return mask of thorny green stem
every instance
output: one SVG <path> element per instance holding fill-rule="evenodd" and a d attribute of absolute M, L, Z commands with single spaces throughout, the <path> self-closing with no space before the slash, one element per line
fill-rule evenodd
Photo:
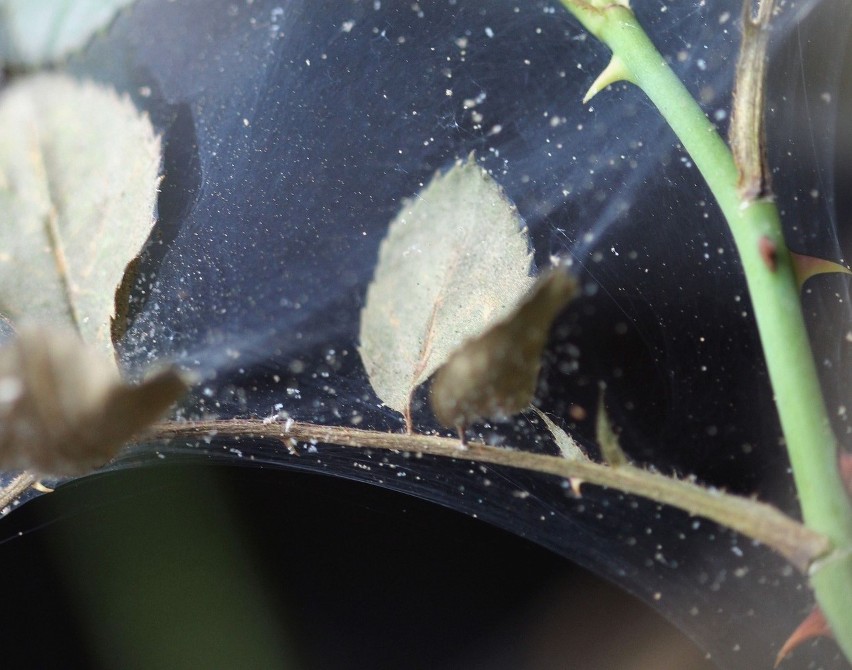
<path fill-rule="evenodd" d="M 152 437 L 156 439 L 196 441 L 213 437 L 223 439 L 272 439 L 294 449 L 300 441 L 352 447 L 427 454 L 467 461 L 512 467 L 553 475 L 581 484 L 597 485 L 644 497 L 659 503 L 672 506 L 731 528 L 768 546 L 782 555 L 803 573 L 831 548 L 827 538 L 807 528 L 770 505 L 629 465 L 613 467 L 588 460 L 549 456 L 471 442 L 466 449 L 461 448 L 458 440 L 430 435 L 391 433 L 289 421 L 271 423 L 257 418 L 186 422 L 166 422 L 154 426 Z"/>
<path fill-rule="evenodd" d="M 777 207 L 771 201 L 743 198 L 737 188 L 738 174 L 730 150 L 648 37 L 627 5 L 597 0 L 561 0 L 567 9 L 594 35 L 611 49 L 617 67 L 611 69 L 604 84 L 621 78 L 639 86 L 660 111 L 704 177 L 729 224 L 743 266 L 806 526 L 830 538 L 834 548 L 834 560 L 821 562 L 811 570 L 811 585 L 835 636 L 848 659 L 852 659 L 852 610 L 847 606 L 852 598 L 852 508 L 837 467 L 838 445 L 830 425 L 805 326 L 792 261 L 783 238 Z"/>

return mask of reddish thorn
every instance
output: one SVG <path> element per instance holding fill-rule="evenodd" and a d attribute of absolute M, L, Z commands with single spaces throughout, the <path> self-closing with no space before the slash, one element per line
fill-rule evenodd
<path fill-rule="evenodd" d="M 848 495 L 852 496 L 852 454 L 845 451 L 841 450 L 838 457 L 840 473 Z"/>
<path fill-rule="evenodd" d="M 761 258 L 770 271 L 774 273 L 777 269 L 777 244 L 767 236 L 763 235 L 759 240 L 758 247 Z"/>
<path fill-rule="evenodd" d="M 790 652 L 808 640 L 819 636 L 833 637 L 832 631 L 819 607 L 815 606 L 811 612 L 799 625 L 786 641 L 777 655 L 774 667 L 778 666 Z"/>

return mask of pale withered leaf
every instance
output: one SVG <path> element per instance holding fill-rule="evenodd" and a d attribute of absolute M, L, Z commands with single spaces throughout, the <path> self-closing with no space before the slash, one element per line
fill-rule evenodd
<path fill-rule="evenodd" d="M 361 316 L 359 351 L 374 391 L 386 405 L 404 414 L 408 430 L 412 429 L 410 405 L 413 390 L 425 381 L 462 342 L 485 331 L 489 326 L 509 313 L 533 282 L 529 275 L 531 260 L 526 230 L 514 206 L 506 199 L 497 183 L 471 158 L 436 176 L 417 197 L 404 202 L 381 247 L 377 267 Z"/>
<path fill-rule="evenodd" d="M 430 402 L 436 417 L 444 426 L 458 428 L 462 433 L 465 427 L 481 419 L 509 417 L 527 408 L 533 398 L 540 369 L 542 353 L 554 318 L 576 294 L 576 281 L 563 270 L 555 268 L 542 275 L 528 294 L 510 315 L 493 326 L 483 334 L 467 341 L 451 355 L 444 366 L 439 369 L 432 384 Z"/>
<path fill-rule="evenodd" d="M 110 347 L 110 319 L 113 314 L 115 292 L 130 261 L 138 255 L 153 226 L 160 161 L 160 144 L 147 118 L 139 113 L 129 100 L 93 83 L 82 83 L 62 75 L 51 74 L 25 78 L 5 89 L 0 97 L 0 310 L 15 322 L 24 317 L 44 322 L 64 323 L 79 331 L 86 342 L 95 343 L 105 350 Z"/>
<path fill-rule="evenodd" d="M 68 328 L 52 329 L 23 326 L 13 340 L 0 347 L 0 470 L 24 470 L 55 477 L 81 475 L 104 464 L 114 456 L 122 444 L 162 416 L 186 390 L 186 382 L 176 370 L 164 369 L 135 386 L 122 382 L 111 358 L 81 342 L 78 335 Z"/>
<path fill-rule="evenodd" d="M 106 27 L 120 9 L 131 4 L 134 0 L 0 0 L 0 61 L 10 65 L 34 67 L 57 61 L 86 45 L 96 32 Z"/>
<path fill-rule="evenodd" d="M 544 412 L 533 406 L 532 408 L 544 422 L 552 436 L 562 456 L 568 460 L 589 460 L 588 457 L 571 435 L 570 435 L 548 417 Z"/>

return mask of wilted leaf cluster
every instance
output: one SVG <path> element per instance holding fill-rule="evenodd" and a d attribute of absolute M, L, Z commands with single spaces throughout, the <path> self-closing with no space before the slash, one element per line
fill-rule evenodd
<path fill-rule="evenodd" d="M 102 86 L 53 73 L 21 78 L 0 92 L 0 313 L 8 317 L 4 344 L 0 349 L 0 469 L 20 469 L 51 476 L 80 475 L 108 462 L 126 440 L 161 416 L 186 389 L 186 382 L 175 370 L 161 370 L 137 386 L 123 382 L 116 363 L 111 334 L 115 319 L 125 312 L 116 293 L 130 264 L 138 256 L 153 226 L 161 157 L 160 143 L 147 118 L 139 113 L 129 100 Z"/>

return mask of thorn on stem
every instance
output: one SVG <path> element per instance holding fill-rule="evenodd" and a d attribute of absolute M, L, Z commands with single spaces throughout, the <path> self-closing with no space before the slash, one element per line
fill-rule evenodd
<path fill-rule="evenodd" d="M 619 56 L 613 55 L 609 63 L 592 84 L 583 98 L 583 104 L 588 103 L 595 95 L 609 86 L 620 81 L 632 82 L 632 74 Z"/>
<path fill-rule="evenodd" d="M 39 480 L 40 481 L 35 481 L 32 485 L 33 489 L 41 493 L 52 493 L 55 489 L 51 487 L 46 486 L 43 482 Z"/>
<path fill-rule="evenodd" d="M 584 482 L 585 481 L 577 477 L 572 477 L 568 479 L 568 480 L 571 491 L 576 498 L 581 498 L 582 496 L 581 487 Z"/>
<path fill-rule="evenodd" d="M 785 642 L 778 654 L 773 667 L 777 668 L 784 659 L 796 648 L 805 642 L 817 637 L 833 637 L 832 631 L 825 618 L 820 608 L 817 605 L 811 612 L 799 625 L 796 629 Z"/>
<path fill-rule="evenodd" d="M 840 473 L 847 492 L 852 498 L 852 454 L 841 450 L 838 456 Z"/>

